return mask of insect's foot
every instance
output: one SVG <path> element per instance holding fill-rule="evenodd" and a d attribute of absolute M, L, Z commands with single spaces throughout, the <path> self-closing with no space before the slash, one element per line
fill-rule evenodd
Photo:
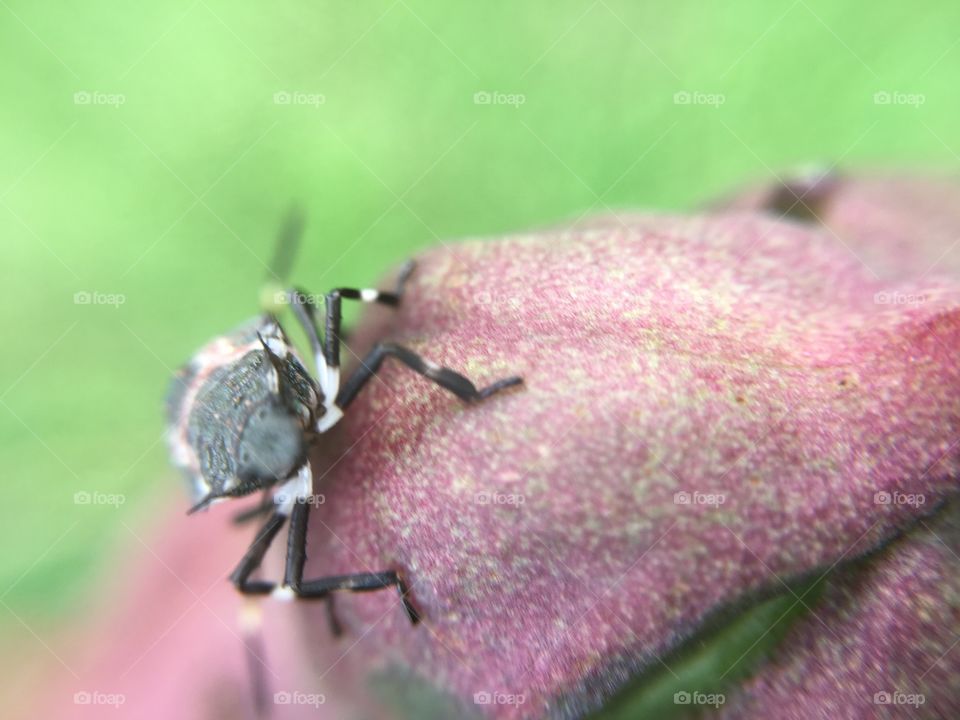
<path fill-rule="evenodd" d="M 403 604 L 412 625 L 416 625 L 420 623 L 422 619 L 419 613 L 413 606 L 405 596 L 402 599 Z"/>
<path fill-rule="evenodd" d="M 395 578 L 396 585 L 400 599 L 411 622 L 414 626 L 422 620 L 420 614 L 409 600 L 410 590 L 400 575 L 396 573 Z"/>
<path fill-rule="evenodd" d="M 484 399 L 506 388 L 523 384 L 523 378 L 518 376 L 512 376 L 500 380 L 478 391 L 478 400 Z"/>

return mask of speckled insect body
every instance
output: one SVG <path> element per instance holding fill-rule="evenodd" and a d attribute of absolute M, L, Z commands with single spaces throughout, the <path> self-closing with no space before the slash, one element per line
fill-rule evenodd
<path fill-rule="evenodd" d="M 286 477 L 307 460 L 305 436 L 312 431 L 318 416 L 324 415 L 323 395 L 276 322 L 259 318 L 209 343 L 177 375 L 168 402 L 171 450 L 176 463 L 187 476 L 196 510 L 223 498 L 243 496 L 261 488 L 258 481 L 265 476 Z M 270 354 L 266 342 L 282 348 L 280 353 Z"/>

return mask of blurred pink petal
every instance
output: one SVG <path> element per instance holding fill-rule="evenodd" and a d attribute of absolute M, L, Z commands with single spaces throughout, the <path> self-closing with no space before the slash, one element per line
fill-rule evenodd
<path fill-rule="evenodd" d="M 188 518 L 184 515 L 182 498 L 165 511 L 160 531 L 136 527 L 121 535 L 127 547 L 103 582 L 118 594 L 101 599 L 102 613 L 66 648 L 58 649 L 67 667 L 43 690 L 44 709 L 33 716 L 63 718 L 175 718 L 203 720 L 214 718 L 254 718 L 247 652 L 238 620 L 242 602 L 226 577 L 249 542 L 248 533 L 230 529 L 227 513 L 202 513 Z M 266 651 L 258 651 L 269 690 L 267 698 L 272 705 L 275 692 L 297 693 L 304 704 L 311 695 L 325 695 L 315 679 L 305 683 L 299 659 L 303 656 L 288 627 L 292 609 L 280 603 L 265 613 Z M 276 705 L 272 718 L 311 717 L 319 720 L 342 717 L 342 709 L 333 700 L 318 707 Z"/>
<path fill-rule="evenodd" d="M 960 713 L 960 653 L 956 649 L 960 636 L 960 517 L 955 509 L 929 521 L 856 567 L 846 570 L 827 590 L 812 612 L 790 631 L 773 657 L 742 689 L 730 695 L 721 715 L 732 718 L 780 718 L 802 720 L 819 716 L 858 719 L 903 717 L 950 718 Z"/>
<path fill-rule="evenodd" d="M 726 210 L 761 210 L 779 193 L 786 198 L 770 213 L 779 217 L 787 209 L 809 204 L 830 235 L 876 275 L 885 279 L 903 277 L 923 278 L 931 275 L 948 273 L 960 278 L 960 185 L 955 177 L 887 174 L 869 175 L 847 175 L 840 173 L 825 177 L 818 185 L 815 177 L 784 177 L 785 185 L 793 189 L 791 194 L 776 186 L 755 186 L 722 203 Z"/>

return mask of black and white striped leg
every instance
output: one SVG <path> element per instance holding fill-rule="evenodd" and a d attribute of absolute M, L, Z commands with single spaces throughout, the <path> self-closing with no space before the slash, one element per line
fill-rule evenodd
<path fill-rule="evenodd" d="M 332 406 L 338 392 L 340 381 L 340 347 L 342 335 L 342 314 L 341 303 L 342 299 L 356 300 L 369 303 L 374 302 L 397 308 L 402 298 L 406 283 L 415 268 L 415 261 L 409 260 L 402 267 L 398 277 L 395 290 L 390 292 L 373 289 L 336 288 L 325 294 L 324 364 L 324 372 L 319 375 L 321 387 L 331 406 L 328 413 L 318 423 L 318 431 L 322 432 L 334 424 L 341 416 L 339 406 Z"/>
<path fill-rule="evenodd" d="M 242 593 L 258 595 L 274 593 L 284 594 L 284 590 L 272 582 L 257 580 L 250 580 L 250 576 L 259 568 L 267 550 L 289 517 L 297 499 L 306 498 L 312 491 L 312 473 L 308 462 L 291 478 L 278 487 L 272 498 L 274 512 L 263 526 L 240 562 L 231 575 L 230 580 Z"/>
<path fill-rule="evenodd" d="M 337 396 L 337 405 L 342 409 L 348 406 L 367 382 L 371 380 L 387 357 L 394 357 L 413 370 L 453 393 L 463 400 L 469 402 L 481 400 L 505 388 L 521 384 L 522 378 L 515 376 L 505 378 L 479 389 L 466 377 L 448 368 L 440 366 L 420 356 L 406 347 L 391 343 L 380 343 L 361 361 L 361 365 L 350 377 Z"/>
<path fill-rule="evenodd" d="M 329 598 L 334 591 L 364 592 L 393 587 L 397 589 L 400 599 L 411 622 L 415 624 L 420 621 L 420 615 L 409 600 L 409 590 L 398 573 L 392 570 L 372 573 L 363 573 L 307 580 L 303 580 L 303 572 L 306 559 L 306 536 L 308 520 L 309 506 L 302 502 L 296 504 L 292 509 L 288 543 L 285 583 L 298 598 L 319 599 Z"/>
<path fill-rule="evenodd" d="M 274 499 L 276 509 L 263 527 L 230 577 L 236 588 L 244 594 L 257 595 L 271 594 L 278 597 L 295 597 L 307 599 L 327 599 L 332 632 L 338 636 L 342 631 L 329 605 L 333 592 L 340 590 L 359 592 L 396 587 L 408 616 L 413 623 L 419 622 L 420 616 L 408 598 L 409 591 L 398 573 L 392 570 L 316 579 L 304 581 L 303 574 L 306 557 L 306 542 L 309 508 L 306 499 L 312 489 L 312 478 L 309 465 L 305 465 L 297 475 L 278 489 Z M 280 585 L 269 581 L 251 580 L 250 576 L 259 568 L 268 549 L 289 517 L 289 524 L 284 582 Z"/>
<path fill-rule="evenodd" d="M 283 513 L 275 511 L 264 525 L 238 565 L 230 576 L 231 582 L 244 594 L 260 595 L 272 593 L 275 589 L 275 583 L 261 580 L 250 580 L 251 574 L 257 570 L 262 563 L 263 557 L 287 519 Z"/>
<path fill-rule="evenodd" d="M 341 299 L 355 300 L 368 303 L 373 302 L 393 307 L 399 306 L 406 283 L 415 268 L 414 260 L 408 260 L 400 270 L 395 291 L 389 292 L 371 289 L 336 288 L 327 293 L 325 297 L 326 312 L 325 335 L 326 362 L 328 366 L 339 368 L 340 360 L 340 347 L 342 318 L 341 313 Z"/>
<path fill-rule="evenodd" d="M 325 343 L 321 341 L 317 328 L 315 308 L 308 298 L 307 294 L 298 288 L 291 288 L 287 293 L 290 304 L 296 318 L 306 334 L 310 345 L 315 365 L 316 379 L 323 398 L 324 411 L 317 421 L 317 431 L 321 432 L 336 423 L 343 415 L 335 405 L 334 402 L 339 385 L 339 369 L 330 367 L 327 362 L 327 355 Z"/>
<path fill-rule="evenodd" d="M 398 275 L 396 286 L 393 292 L 389 292 L 371 289 L 336 288 L 330 291 L 330 295 L 336 294 L 342 298 L 367 302 L 375 302 L 395 307 L 399 305 L 404 293 L 405 286 L 416 266 L 412 259 L 405 262 Z"/>

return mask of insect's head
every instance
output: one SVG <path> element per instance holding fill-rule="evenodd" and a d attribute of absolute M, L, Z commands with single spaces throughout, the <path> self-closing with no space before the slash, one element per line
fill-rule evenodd
<path fill-rule="evenodd" d="M 272 391 L 251 409 L 238 439 L 236 473 L 239 488 L 263 489 L 288 478 L 307 461 L 307 445 L 304 425 L 312 416 L 303 398 L 289 387 L 293 378 L 306 378 L 306 372 L 293 357 L 275 319 L 270 318 L 267 326 L 277 327 L 277 334 L 268 341 L 261 334 L 262 355 L 269 363 L 274 379 Z M 309 403 L 316 400 L 311 397 Z"/>
<path fill-rule="evenodd" d="M 289 407 L 280 396 L 271 396 L 253 410 L 241 432 L 237 447 L 237 470 L 238 488 L 254 490 L 266 488 L 289 477 L 306 462 L 307 445 L 304 436 L 304 430 L 300 418 L 294 409 Z"/>

